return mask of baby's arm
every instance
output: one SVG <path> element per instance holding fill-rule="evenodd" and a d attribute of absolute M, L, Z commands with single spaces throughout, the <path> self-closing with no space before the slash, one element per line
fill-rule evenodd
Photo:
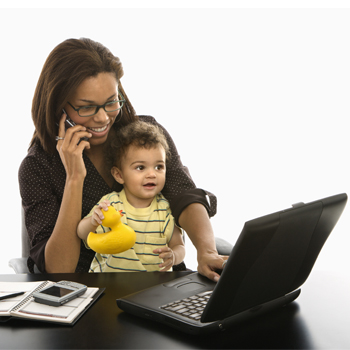
<path fill-rule="evenodd" d="M 78 237 L 84 240 L 86 240 L 90 232 L 95 232 L 98 226 L 102 224 L 102 220 L 104 219 L 104 216 L 101 209 L 106 210 L 104 211 L 108 210 L 108 207 L 111 203 L 107 200 L 102 201 L 98 206 L 96 206 L 91 216 L 87 217 L 86 217 L 79 222 L 77 229 L 77 233 Z"/>
<path fill-rule="evenodd" d="M 185 248 L 181 232 L 179 228 L 175 224 L 172 237 L 167 247 L 159 248 L 152 251 L 155 253 L 159 253 L 159 258 L 163 259 L 164 262 L 158 266 L 163 269 L 160 271 L 165 271 L 169 270 L 172 266 L 180 263 L 184 260 L 185 254 Z"/>

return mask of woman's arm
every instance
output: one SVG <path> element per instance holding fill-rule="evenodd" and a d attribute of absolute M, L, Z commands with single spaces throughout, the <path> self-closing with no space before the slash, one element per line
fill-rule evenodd
<path fill-rule="evenodd" d="M 63 254 L 58 258 L 63 260 L 62 267 L 72 258 L 72 266 L 69 271 L 73 270 L 79 256 L 79 250 L 80 240 L 76 236 L 76 228 L 72 229 L 69 224 L 73 218 L 77 224 L 81 218 L 81 191 L 78 185 L 73 183 L 65 182 L 65 171 L 58 155 L 53 156 L 47 155 L 40 146 L 33 146 L 19 168 L 19 181 L 22 203 L 25 213 L 25 221 L 31 246 L 30 257 L 28 264 L 29 268 L 33 273 L 33 261 L 41 272 L 47 271 L 51 268 L 47 266 L 46 256 L 46 247 L 54 233 L 60 241 L 56 245 L 56 249 L 60 247 L 61 241 L 68 244 L 62 248 Z M 71 203 L 72 207 L 67 207 L 64 203 Z M 69 250 L 75 247 L 72 252 Z"/>
<path fill-rule="evenodd" d="M 82 155 L 83 151 L 90 148 L 90 144 L 86 141 L 79 142 L 83 136 L 91 137 L 90 133 L 86 132 L 86 128 L 79 125 L 65 130 L 64 124 L 66 116 L 63 114 L 59 127 L 59 134 L 64 139 L 57 141 L 57 151 L 58 151 L 66 172 L 66 181 L 62 200 L 56 224 L 54 229 L 45 247 L 45 270 L 50 273 L 63 272 L 74 272 L 78 263 L 80 252 L 80 240 L 76 233 L 77 226 L 81 219 L 82 213 L 82 205 L 83 187 L 86 174 L 86 170 Z"/>
<path fill-rule="evenodd" d="M 45 247 L 45 271 L 49 273 L 55 273 L 74 272 L 78 263 L 80 252 L 80 240 L 76 233 L 77 226 L 81 218 L 82 196 L 83 181 L 71 181 L 67 180 L 60 209 L 56 224 L 52 233 Z"/>
<path fill-rule="evenodd" d="M 76 227 L 82 216 L 82 190 L 86 173 L 85 165 L 82 156 L 82 149 L 78 149 L 77 144 L 82 134 L 89 135 L 83 131 L 76 136 L 78 127 L 66 133 L 65 139 L 66 145 L 59 141 L 60 155 L 56 154 L 50 155 L 43 150 L 40 145 L 33 145 L 19 170 L 19 182 L 28 233 L 31 244 L 30 257 L 28 265 L 33 272 L 33 261 L 41 272 L 75 272 L 79 258 L 81 242 L 76 233 Z M 62 117 L 60 130 L 64 132 L 64 121 Z M 75 143 L 75 147 L 69 147 L 69 142 Z M 88 147 L 88 142 L 80 147 Z"/>
<path fill-rule="evenodd" d="M 181 226 L 186 232 L 197 250 L 198 272 L 212 280 L 217 282 L 220 276 L 214 271 L 217 270 L 222 269 L 223 262 L 228 258 L 218 255 L 216 248 L 214 235 L 207 211 L 203 205 L 199 203 L 191 204 L 183 210 L 179 218 L 179 222 Z"/>

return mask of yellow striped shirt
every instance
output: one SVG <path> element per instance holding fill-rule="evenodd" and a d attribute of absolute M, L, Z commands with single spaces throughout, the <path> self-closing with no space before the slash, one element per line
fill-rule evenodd
<path fill-rule="evenodd" d="M 106 199 L 118 210 L 123 210 L 122 222 L 133 228 L 136 234 L 136 243 L 132 248 L 124 252 L 117 254 L 103 254 L 96 253 L 94 258 L 90 267 L 90 272 L 119 272 L 142 271 L 160 271 L 159 264 L 163 262 L 153 250 L 167 245 L 172 236 L 175 224 L 168 201 L 160 193 L 156 196 L 148 208 L 135 208 L 129 204 L 126 198 L 124 190 L 119 193 L 113 192 L 103 197 L 100 202 Z M 106 232 L 110 229 L 100 225 L 96 231 L 98 233 Z M 94 207 L 88 215 L 92 215 Z"/>

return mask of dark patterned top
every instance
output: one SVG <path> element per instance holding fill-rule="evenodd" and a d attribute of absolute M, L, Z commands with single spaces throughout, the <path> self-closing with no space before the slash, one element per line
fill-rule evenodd
<path fill-rule="evenodd" d="M 45 262 L 44 253 L 46 244 L 54 228 L 58 215 L 63 195 L 65 184 L 66 173 L 58 152 L 52 155 L 45 152 L 41 146 L 36 145 L 31 148 L 21 164 L 19 170 L 19 184 L 25 216 L 25 221 L 30 241 L 31 248 L 28 263 L 29 270 L 33 272 L 35 263 L 40 271 L 45 272 Z M 177 223 L 181 212 L 191 203 L 200 203 L 205 206 L 210 217 L 216 214 L 216 197 L 209 192 L 196 188 L 187 168 L 183 166 L 174 143 L 167 131 L 151 116 L 139 116 L 140 120 L 155 124 L 161 127 L 167 139 L 171 152 L 171 158 L 167 166 L 166 183 L 162 193 L 170 203 L 173 215 Z M 83 158 L 87 170 L 87 174 L 84 182 L 82 204 L 82 218 L 86 216 L 102 196 L 113 191 L 121 192 L 122 186 L 116 181 L 111 189 L 107 184 L 87 156 L 83 153 Z M 95 252 L 87 249 L 82 242 L 81 250 L 76 272 L 87 272 Z M 206 197 L 209 196 L 209 204 Z"/>

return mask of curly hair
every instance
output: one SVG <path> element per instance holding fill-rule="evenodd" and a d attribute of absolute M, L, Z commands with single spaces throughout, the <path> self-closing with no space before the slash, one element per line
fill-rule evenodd
<path fill-rule="evenodd" d="M 120 169 L 122 160 L 126 155 L 128 150 L 131 145 L 141 148 L 149 149 L 158 147 L 159 145 L 164 148 L 167 162 L 170 158 L 170 150 L 165 136 L 159 127 L 142 121 L 136 121 L 118 129 L 115 136 L 111 141 L 106 150 L 107 163 L 111 169 L 114 166 Z"/>

